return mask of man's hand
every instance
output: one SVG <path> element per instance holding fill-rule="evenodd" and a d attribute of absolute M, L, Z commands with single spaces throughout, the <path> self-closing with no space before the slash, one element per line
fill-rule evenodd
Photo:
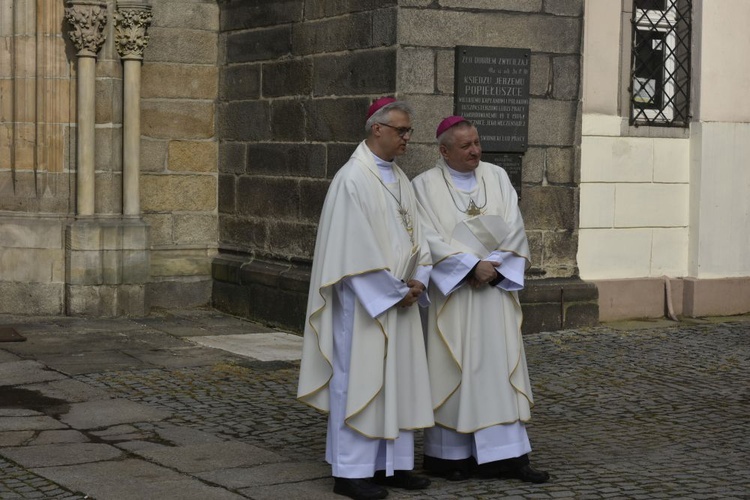
<path fill-rule="evenodd" d="M 424 284 L 416 280 L 409 280 L 406 284 L 409 288 L 409 290 L 404 298 L 396 304 L 399 307 L 410 307 L 417 302 L 422 293 L 424 292 L 425 288 Z"/>
<path fill-rule="evenodd" d="M 471 287 L 478 288 L 494 280 L 498 275 L 498 274 L 494 267 L 500 266 L 501 262 L 491 261 L 480 261 L 474 269 L 473 275 L 468 280 Z"/>

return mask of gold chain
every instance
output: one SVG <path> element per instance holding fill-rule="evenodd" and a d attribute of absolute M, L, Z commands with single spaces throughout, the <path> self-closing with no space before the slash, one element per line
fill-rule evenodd
<path fill-rule="evenodd" d="M 472 197 L 469 197 L 469 203 L 466 209 L 462 210 L 459 206 L 453 194 L 453 190 L 445 175 L 445 171 L 441 169 L 444 181 L 455 207 L 461 212 L 471 216 L 481 215 L 483 209 L 487 204 L 487 192 L 485 178 L 482 175 L 482 180 L 485 200 L 481 206 L 477 206 Z"/>
<path fill-rule="evenodd" d="M 397 177 L 399 198 L 394 195 L 382 180 L 379 175 L 371 171 L 370 171 L 377 179 L 386 191 L 396 202 L 398 206 L 397 212 L 400 220 L 404 228 L 408 234 L 412 245 L 414 245 L 413 224 L 408 210 L 402 205 L 401 200 L 402 195 L 401 188 L 401 181 Z"/>

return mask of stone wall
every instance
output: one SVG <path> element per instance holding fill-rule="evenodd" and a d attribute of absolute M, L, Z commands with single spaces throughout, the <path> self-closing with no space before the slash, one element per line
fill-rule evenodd
<path fill-rule="evenodd" d="M 576 276 L 578 174 L 580 167 L 580 73 L 583 18 L 583 1 L 535 0 L 499 0 L 490 2 L 483 0 L 443 0 L 436 2 L 425 0 L 402 1 L 398 16 L 399 56 L 397 89 L 402 96 L 414 104 L 417 111 L 416 132 L 408 153 L 401 163 L 410 174 L 415 174 L 433 164 L 437 156 L 434 134 L 436 124 L 444 117 L 453 113 L 454 69 L 454 46 L 461 45 L 515 48 L 531 49 L 531 68 L 529 126 L 529 147 L 523 158 L 523 180 L 521 204 L 532 253 L 531 278 L 553 278 Z"/>
<path fill-rule="evenodd" d="M 214 305 L 240 315 L 300 328 L 304 317 L 309 269 L 314 247 L 317 223 L 329 181 L 364 137 L 364 113 L 373 97 L 396 92 L 396 1 L 358 2 L 300 0 L 275 2 L 221 1 L 221 40 L 222 60 L 218 111 L 220 246 L 223 254 L 214 262 Z"/>
<path fill-rule="evenodd" d="M 217 247 L 217 168 L 218 148 L 215 107 L 218 84 L 218 32 L 219 10 L 215 0 L 153 0 L 153 23 L 149 30 L 150 40 L 144 55 L 142 82 L 141 200 L 144 220 L 151 225 L 151 281 L 148 286 L 149 305 L 159 307 L 180 307 L 209 304 L 211 288 L 210 264 Z"/>
<path fill-rule="evenodd" d="M 411 176 L 429 167 L 437 156 L 432 130 L 441 118 L 452 113 L 453 46 L 466 45 L 531 48 L 530 147 L 524 158 L 522 207 L 532 247 L 534 290 L 526 299 L 531 304 L 562 295 L 557 288 L 576 275 L 580 117 L 580 71 L 582 0 L 356 0 L 295 0 L 250 2 L 237 0 L 152 0 L 153 17 L 142 69 L 140 186 L 142 214 L 149 231 L 133 230 L 122 214 L 123 67 L 114 43 L 114 0 L 107 1 L 109 19 L 96 67 L 95 211 L 99 231 L 89 231 L 91 221 L 76 225 L 76 51 L 61 29 L 68 29 L 62 13 L 65 2 L 55 0 L 0 0 L 0 235 L 13 235 L 0 243 L 0 290 L 3 304 L 38 302 L 40 312 L 63 313 L 78 270 L 85 286 L 73 300 L 84 311 L 119 311 L 120 307 L 89 309 L 86 294 L 97 293 L 95 278 L 79 265 L 94 250 L 103 263 L 112 251 L 125 258 L 134 248 L 108 236 L 134 232 L 132 244 L 144 241 L 148 251 L 138 258 L 149 274 L 137 273 L 147 294 L 146 306 L 168 307 L 213 304 L 236 314 L 298 329 L 302 327 L 317 221 L 330 180 L 364 136 L 364 114 L 373 97 L 396 95 L 412 102 L 417 110 L 415 135 L 402 165 Z M 558 316 L 543 324 L 566 324 L 566 310 L 557 299 L 544 304 Z M 116 276 L 105 292 L 115 293 L 121 275 Z M 65 241 L 82 243 L 74 256 Z M 101 234 L 97 241 L 82 238 L 88 234 Z M 580 282 L 571 296 L 582 297 Z"/>
<path fill-rule="evenodd" d="M 75 186 L 71 168 L 75 146 L 74 128 L 71 123 L 75 121 L 75 86 L 71 78 L 74 69 L 70 59 L 71 52 L 59 28 L 63 23 L 63 3 L 52 0 L 0 0 L 0 312 L 35 312 L 58 314 L 64 311 L 65 265 L 65 225 L 75 206 Z"/>
<path fill-rule="evenodd" d="M 529 322 L 538 328 L 567 326 L 572 321 L 595 322 L 596 289 L 576 279 L 580 118 L 580 71 L 583 12 L 583 0 L 469 1 L 440 0 L 362 1 L 355 2 L 299 0 L 269 3 L 221 2 L 221 44 L 223 52 L 219 110 L 220 157 L 219 168 L 220 256 L 214 262 L 214 306 L 238 314 L 301 330 L 316 226 L 328 182 L 363 137 L 364 113 L 373 97 L 394 94 L 411 102 L 416 108 L 415 132 L 407 153 L 400 163 L 410 177 L 430 167 L 438 156 L 433 131 L 440 119 L 453 113 L 453 53 L 456 45 L 530 48 L 532 52 L 529 151 L 524 155 L 522 207 L 531 243 L 533 267 L 529 277 L 539 279 L 524 297 L 544 316 Z M 562 288 L 573 286 L 566 300 Z"/>
<path fill-rule="evenodd" d="M 211 289 L 210 263 L 216 251 L 218 237 L 216 99 L 218 92 L 218 6 L 215 0 L 151 0 L 154 16 L 142 71 L 140 192 L 143 217 L 150 227 L 123 215 L 123 65 L 115 47 L 115 0 L 106 0 L 107 20 L 104 30 L 105 42 L 97 54 L 95 90 L 95 213 L 80 220 L 76 209 L 77 130 L 77 53 L 67 34 L 70 27 L 63 14 L 67 3 L 62 0 L 0 0 L 0 312 L 46 314 L 66 313 L 100 315 L 143 314 L 151 306 L 185 306 L 209 304 Z"/>
<path fill-rule="evenodd" d="M 63 2 L 52 0 L 0 0 L 0 211 L 19 214 L 41 212 L 67 215 L 70 211 L 71 186 L 69 181 L 70 167 L 71 122 L 75 122 L 75 88 L 71 82 L 72 67 L 70 59 L 70 50 L 59 28 L 63 23 Z"/>
<path fill-rule="evenodd" d="M 597 291 L 595 285 L 579 280 L 577 263 L 579 203 L 581 115 L 581 72 L 584 0 L 401 0 L 397 18 L 398 44 L 397 90 L 400 96 L 411 102 L 417 110 L 416 131 L 407 154 L 400 162 L 409 175 L 417 174 L 433 164 L 438 155 L 434 137 L 435 126 L 444 117 L 453 114 L 454 66 L 454 48 L 458 45 L 516 48 L 531 49 L 531 69 L 528 151 L 523 155 L 521 207 L 530 244 L 532 267 L 527 273 L 527 286 L 520 296 L 524 312 L 524 333 L 593 324 L 598 320 Z"/>

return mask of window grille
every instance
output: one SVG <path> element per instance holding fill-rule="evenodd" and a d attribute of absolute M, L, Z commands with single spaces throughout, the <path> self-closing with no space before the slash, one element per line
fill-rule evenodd
<path fill-rule="evenodd" d="M 633 24 L 630 102 L 630 125 L 683 126 L 689 125 L 691 21 L 692 0 L 633 0 Z"/>

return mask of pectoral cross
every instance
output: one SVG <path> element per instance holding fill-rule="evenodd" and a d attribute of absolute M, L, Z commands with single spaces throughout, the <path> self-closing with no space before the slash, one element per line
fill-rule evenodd
<path fill-rule="evenodd" d="M 470 199 L 469 205 L 466 211 L 466 214 L 470 216 L 476 216 L 481 214 L 481 210 L 477 207 L 473 199 Z"/>
<path fill-rule="evenodd" d="M 407 209 L 399 205 L 398 212 L 399 216 L 401 220 L 402 224 L 409 235 L 412 244 L 414 244 L 413 227 L 410 215 Z"/>

